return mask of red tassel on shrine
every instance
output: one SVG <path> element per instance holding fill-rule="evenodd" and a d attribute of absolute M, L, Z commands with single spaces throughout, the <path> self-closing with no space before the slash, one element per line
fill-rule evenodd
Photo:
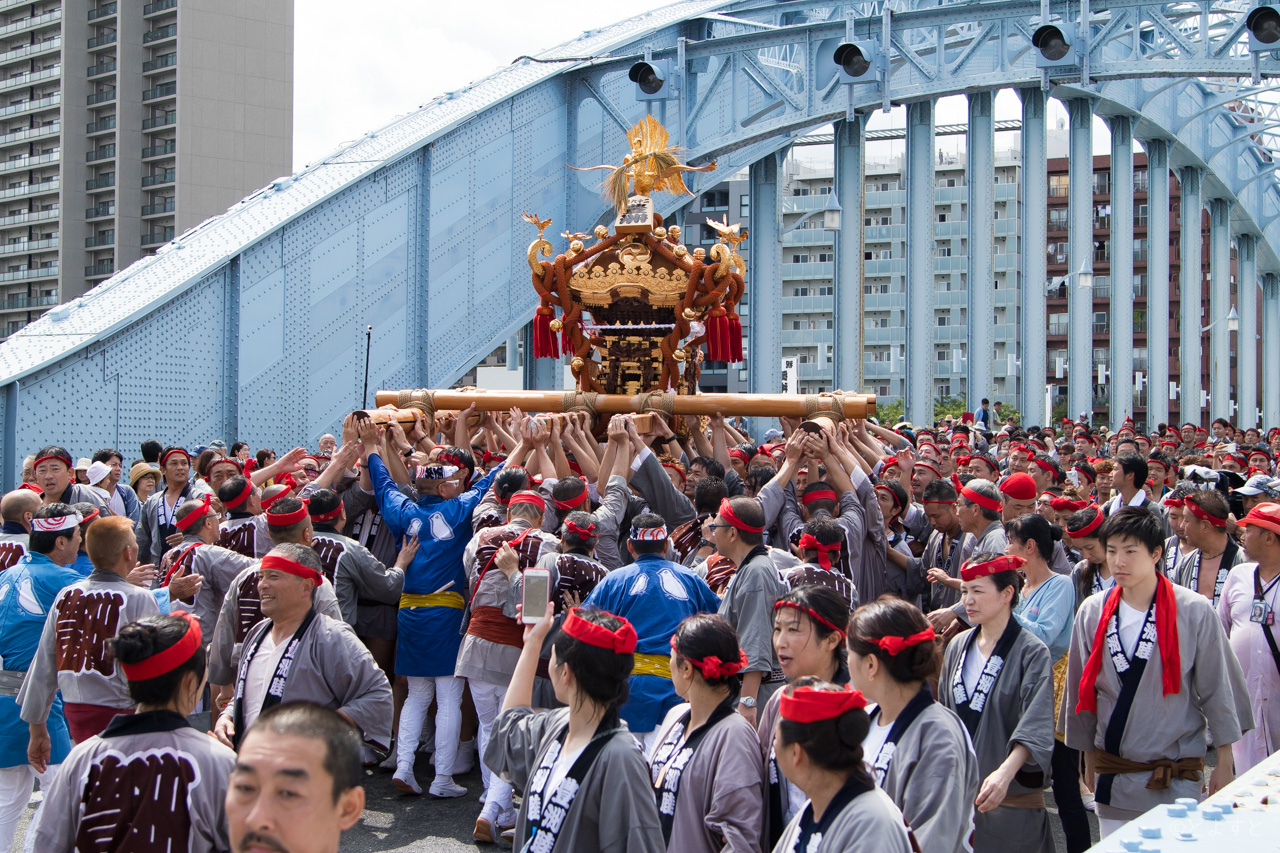
<path fill-rule="evenodd" d="M 554 312 L 552 308 L 545 306 L 540 306 L 536 311 L 533 326 L 533 346 L 535 358 L 558 358 L 560 354 L 558 343 L 550 325 Z"/>
<path fill-rule="evenodd" d="M 728 360 L 733 363 L 738 363 L 742 362 L 744 358 L 743 351 L 743 332 L 740 317 L 735 311 L 728 314 L 729 332 L 729 343 L 732 357 Z"/>
<path fill-rule="evenodd" d="M 732 349 L 730 339 L 730 325 L 726 312 L 723 307 L 717 306 L 709 312 L 706 322 L 707 346 L 707 359 L 711 361 L 730 361 L 732 357 Z"/>
<path fill-rule="evenodd" d="M 564 352 L 569 354 L 573 349 L 573 345 L 571 336 L 571 332 L 576 322 L 572 323 L 568 322 L 567 315 L 562 320 L 562 325 L 560 335 L 561 346 Z"/>

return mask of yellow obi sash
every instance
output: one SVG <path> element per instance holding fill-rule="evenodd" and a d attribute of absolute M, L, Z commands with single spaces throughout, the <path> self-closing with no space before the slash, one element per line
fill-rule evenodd
<path fill-rule="evenodd" d="M 633 675 L 644 675 L 655 676 L 670 679 L 670 655 L 645 654 L 636 652 L 634 656 L 635 662 Z"/>
<path fill-rule="evenodd" d="M 459 592 L 444 592 L 442 593 L 420 594 L 403 593 L 400 599 L 399 609 L 422 607 L 448 607 L 458 609 L 464 609 L 465 601 Z"/>

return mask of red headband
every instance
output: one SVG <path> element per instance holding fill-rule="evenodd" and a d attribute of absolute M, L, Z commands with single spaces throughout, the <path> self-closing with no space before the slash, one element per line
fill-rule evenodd
<path fill-rule="evenodd" d="M 937 637 L 931 626 L 915 634 L 904 637 L 900 636 L 883 636 L 877 639 L 867 638 L 858 638 L 865 642 L 875 644 L 892 656 L 896 656 L 906 648 L 927 642 L 931 642 Z"/>
<path fill-rule="evenodd" d="M 343 510 L 343 504 L 340 499 L 338 506 L 327 512 L 318 514 L 311 513 L 312 521 L 321 523 L 334 520 L 340 516 Z"/>
<path fill-rule="evenodd" d="M 211 507 L 211 495 L 205 494 L 203 497 L 201 506 L 182 518 L 175 521 L 175 526 L 181 531 L 185 532 L 206 516 Z"/>
<path fill-rule="evenodd" d="M 1090 501 L 1084 500 L 1076 501 L 1064 498 L 1055 498 L 1050 501 L 1051 507 L 1056 511 L 1069 511 L 1074 513 L 1083 509 L 1090 505 Z"/>
<path fill-rule="evenodd" d="M 44 492 L 43 488 L 36 484 L 32 483 L 22 483 L 18 488 L 32 491 L 35 494 L 43 496 Z"/>
<path fill-rule="evenodd" d="M 747 667 L 749 661 L 745 652 L 740 650 L 740 658 L 736 661 L 722 661 L 718 656 L 709 655 L 701 659 L 695 659 L 679 653 L 676 644 L 676 639 L 673 635 L 671 642 L 671 648 L 674 653 L 698 669 L 706 680 L 715 679 L 736 675 Z"/>
<path fill-rule="evenodd" d="M 775 612 L 779 609 L 784 608 L 788 608 L 797 610 L 807 615 L 814 621 L 824 626 L 837 633 L 843 638 L 847 636 L 845 629 L 834 624 L 819 614 L 815 610 L 803 606 L 795 601 L 785 600 L 780 600 L 775 603 L 774 608 Z"/>
<path fill-rule="evenodd" d="M 1169 497 L 1164 502 L 1165 507 L 1183 508 L 1186 502 L 1184 498 Z"/>
<path fill-rule="evenodd" d="M 936 476 L 940 478 L 943 476 L 939 468 L 934 465 L 929 461 L 925 459 L 919 459 L 914 463 L 916 467 L 923 467 L 928 469 L 935 473 Z"/>
<path fill-rule="evenodd" d="M 202 633 L 199 621 L 189 613 L 179 610 L 172 613 L 174 617 L 180 618 L 187 622 L 187 630 L 175 644 L 134 664 L 122 663 L 122 668 L 129 682 L 143 681 L 159 677 L 173 671 L 188 661 L 202 645 Z"/>
<path fill-rule="evenodd" d="M 801 536 L 797 546 L 802 550 L 812 550 L 817 552 L 820 566 L 825 570 L 832 571 L 831 552 L 839 553 L 842 549 L 843 537 L 830 544 L 824 544 L 820 542 L 812 534 L 806 533 Z"/>
<path fill-rule="evenodd" d="M 1220 519 L 1213 516 L 1188 497 L 1185 501 L 1185 506 L 1198 518 L 1209 523 L 1212 526 L 1216 528 L 1226 528 L 1226 519 Z"/>
<path fill-rule="evenodd" d="M 287 488 L 285 491 L 280 492 L 274 496 L 268 497 L 264 495 L 261 501 L 261 505 L 264 512 L 267 512 L 274 503 L 288 494 Z"/>
<path fill-rule="evenodd" d="M 662 462 L 662 467 L 675 472 L 680 476 L 682 482 L 686 481 L 686 475 L 683 469 L 674 463 Z"/>
<path fill-rule="evenodd" d="M 566 510 L 572 510 L 582 505 L 587 499 L 588 495 L 588 491 L 584 484 L 583 491 L 574 497 L 564 500 L 557 500 L 553 498 L 553 503 L 557 509 Z"/>
<path fill-rule="evenodd" d="M 36 458 L 32 466 L 33 470 L 45 461 L 58 461 L 63 463 L 71 471 L 72 464 L 69 460 L 63 457 L 55 455 L 47 455 Z"/>
<path fill-rule="evenodd" d="M 728 450 L 728 455 L 732 458 L 736 458 L 745 464 L 750 460 L 746 452 L 738 448 L 733 448 Z"/>
<path fill-rule="evenodd" d="M 729 498 L 723 498 L 717 513 L 732 526 L 741 531 L 751 533 L 763 533 L 764 529 L 764 525 L 758 526 L 750 525 L 743 521 L 734 513 Z"/>
<path fill-rule="evenodd" d="M 1068 535 L 1073 539 L 1078 539 L 1087 538 L 1097 531 L 1104 521 L 1105 517 L 1100 508 L 1095 504 L 1091 504 L 1084 509 L 1094 508 L 1097 511 L 1094 519 L 1079 530 L 1074 532 L 1068 531 Z"/>
<path fill-rule="evenodd" d="M 1000 501 L 983 495 L 965 485 L 960 489 L 960 494 L 970 502 L 988 510 L 998 512 L 1002 510 L 1002 505 Z"/>
<path fill-rule="evenodd" d="M 224 501 L 224 506 L 228 509 L 233 509 L 244 504 L 252 493 L 253 489 L 252 481 L 246 479 L 246 484 L 242 491 L 235 497 L 228 501 Z"/>
<path fill-rule="evenodd" d="M 316 586 L 320 586 L 323 581 L 321 574 L 299 563 L 280 556 L 269 554 L 262 559 L 260 570 L 279 570 L 312 581 Z"/>
<path fill-rule="evenodd" d="M 622 617 L 617 617 L 622 623 L 616 631 L 611 630 L 582 618 L 578 615 L 580 609 L 575 607 L 569 610 L 561 628 L 566 634 L 590 645 L 612 651 L 617 654 L 634 654 L 638 639 L 637 634 L 630 621 Z"/>
<path fill-rule="evenodd" d="M 1032 462 L 1056 479 L 1057 473 L 1052 465 L 1046 460 L 1038 456 L 1031 458 Z"/>
<path fill-rule="evenodd" d="M 781 717 L 789 721 L 805 724 L 836 718 L 849 711 L 865 709 L 868 703 L 862 693 L 846 685 L 838 690 L 824 690 L 809 686 L 797 687 L 790 694 L 784 693 L 780 698 L 779 710 Z"/>
<path fill-rule="evenodd" d="M 86 515 L 82 516 L 79 523 L 84 524 L 98 518 L 100 514 L 100 510 L 95 507 L 92 512 Z"/>
<path fill-rule="evenodd" d="M 590 523 L 583 527 L 578 525 L 572 521 L 566 521 L 565 524 L 566 531 L 574 534 L 583 539 L 592 539 L 597 537 L 596 529 L 594 523 Z"/>
<path fill-rule="evenodd" d="M 1280 507 L 1275 504 L 1259 504 L 1249 511 L 1240 522 L 1240 526 L 1251 525 L 1268 530 L 1280 536 Z"/>
<path fill-rule="evenodd" d="M 167 462 L 168 458 L 176 454 L 182 454 L 190 463 L 190 455 L 184 450 L 180 448 L 175 448 L 170 450 L 161 457 L 160 464 L 162 468 Z M 37 460 L 38 465 L 39 460 Z"/>
<path fill-rule="evenodd" d="M 269 525 L 278 526 L 289 526 L 303 521 L 309 515 L 309 500 L 304 499 L 300 508 L 292 512 L 284 513 L 272 513 L 268 511 L 266 514 L 266 518 Z"/>
<path fill-rule="evenodd" d="M 961 580 L 968 582 L 984 577 L 990 576 L 1005 571 L 1015 571 L 1025 566 L 1027 561 L 1021 557 L 1011 556 L 1002 556 L 992 560 L 966 566 L 961 569 Z"/>
<path fill-rule="evenodd" d="M 807 505 L 816 501 L 823 500 L 838 501 L 838 496 L 835 491 L 828 489 L 822 489 L 805 492 L 802 496 L 802 504 Z"/>
<path fill-rule="evenodd" d="M 900 498 L 894 490 L 885 484 L 877 484 L 874 488 L 877 490 L 882 490 L 889 494 L 895 506 L 899 509 L 903 509 Z"/>
<path fill-rule="evenodd" d="M 510 498 L 509 505 L 524 504 L 528 504 L 536 507 L 545 513 L 546 506 L 545 501 L 541 496 L 536 493 L 527 491 L 517 493 Z"/>

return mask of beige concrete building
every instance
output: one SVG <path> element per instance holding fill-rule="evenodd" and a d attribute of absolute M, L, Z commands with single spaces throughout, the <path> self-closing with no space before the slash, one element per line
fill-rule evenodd
<path fill-rule="evenodd" d="M 52 306 L 76 297 L 204 219 L 220 213 L 252 191 L 291 171 L 293 82 L 293 0 L 118 0 L 83 3 L 69 0 L 0 0 L 0 341 Z"/>

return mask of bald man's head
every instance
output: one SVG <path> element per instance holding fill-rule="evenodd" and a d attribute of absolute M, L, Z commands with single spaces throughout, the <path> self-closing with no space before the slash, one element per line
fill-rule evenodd
<path fill-rule="evenodd" d="M 7 493 L 0 501 L 0 517 L 5 522 L 19 523 L 29 528 L 29 515 L 34 513 L 41 507 L 42 503 L 40 496 L 28 489 L 20 489 Z"/>

